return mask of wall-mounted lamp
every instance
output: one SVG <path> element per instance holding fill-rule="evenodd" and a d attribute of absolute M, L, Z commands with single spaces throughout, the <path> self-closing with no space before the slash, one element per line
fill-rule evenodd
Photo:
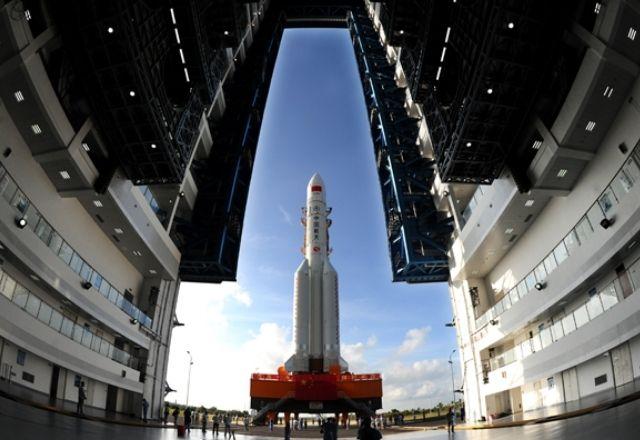
<path fill-rule="evenodd" d="M 604 219 L 600 221 L 600 225 L 603 229 L 607 229 L 612 225 L 614 224 L 614 220 L 613 218 L 607 219 L 609 218 L 604 218 Z"/>
<path fill-rule="evenodd" d="M 15 222 L 16 226 L 20 229 L 22 229 L 26 227 L 28 223 L 26 218 L 24 217 L 16 217 Z"/>
<path fill-rule="evenodd" d="M 496 325 L 499 323 L 498 319 L 491 319 L 489 322 L 490 324 L 495 326 Z"/>
<path fill-rule="evenodd" d="M 86 290 L 88 290 L 92 287 L 92 283 L 90 281 L 84 280 L 81 282 L 81 286 Z"/>
<path fill-rule="evenodd" d="M 546 287 L 546 283 L 542 282 L 537 282 L 534 286 L 536 290 L 540 291 L 544 289 Z"/>

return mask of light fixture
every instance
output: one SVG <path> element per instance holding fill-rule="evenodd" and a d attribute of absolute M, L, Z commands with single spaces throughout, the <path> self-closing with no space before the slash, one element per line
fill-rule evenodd
<path fill-rule="evenodd" d="M 182 43 L 180 41 L 180 39 L 179 32 L 177 28 L 174 28 L 175 37 L 178 44 Z"/>
<path fill-rule="evenodd" d="M 83 280 L 81 283 L 81 286 L 86 290 L 87 290 L 91 289 L 92 285 L 92 283 L 91 282 L 87 280 Z"/>
<path fill-rule="evenodd" d="M 31 124 L 31 129 L 33 132 L 33 133 L 37 135 L 42 133 L 42 131 L 38 124 L 33 124 L 32 126 Z"/>
<path fill-rule="evenodd" d="M 130 323 L 134 325 L 138 323 L 138 320 L 135 318 L 131 318 L 130 321 Z"/>
<path fill-rule="evenodd" d="M 153 143 L 149 146 L 153 149 L 156 149 L 157 147 L 158 146 L 154 143 Z"/>
<path fill-rule="evenodd" d="M 28 22 L 29 21 L 32 19 L 32 15 L 29 9 L 27 9 L 24 12 L 25 18 Z"/>
<path fill-rule="evenodd" d="M 68 171 L 64 170 L 59 171 L 59 173 L 62 178 L 62 179 L 67 180 L 71 179 L 71 177 Z"/>
<path fill-rule="evenodd" d="M 17 90 L 14 94 L 14 96 L 17 102 L 21 102 L 25 100 L 23 93 L 19 90 Z"/>
<path fill-rule="evenodd" d="M 515 26 L 514 22 L 509 22 L 507 25 L 507 26 L 509 29 L 513 29 Z"/>
<path fill-rule="evenodd" d="M 445 197 L 448 197 L 450 195 L 449 191 L 445 190 L 444 190 L 442 194 L 444 198 Z"/>
<path fill-rule="evenodd" d="M 88 143 L 84 142 L 81 144 L 83 148 L 86 152 L 89 152 L 90 151 L 90 147 L 89 147 Z"/>
<path fill-rule="evenodd" d="M 536 290 L 540 291 L 544 289 L 546 287 L 546 283 L 544 282 L 536 282 L 534 286 Z"/>
<path fill-rule="evenodd" d="M 630 27 L 628 31 L 627 37 L 631 40 L 635 40 L 635 39 L 637 32 L 635 28 L 631 27 Z"/>
<path fill-rule="evenodd" d="M 93 200 L 93 202 L 94 206 L 99 208 L 103 207 L 103 205 L 101 201 L 99 200 Z"/>
<path fill-rule="evenodd" d="M 541 146 L 542 145 L 542 141 L 541 140 L 537 140 L 533 143 L 532 147 L 534 150 L 538 150 Z"/>
<path fill-rule="evenodd" d="M 141 257 L 142 255 L 142 253 L 140 251 L 136 250 L 137 251 L 133 251 L 133 254 L 136 256 Z"/>
<path fill-rule="evenodd" d="M 530 207 L 534 204 L 535 200 L 534 199 L 530 199 L 525 202 L 525 207 Z"/>
<path fill-rule="evenodd" d="M 594 121 L 588 121 L 588 123 L 586 125 L 585 130 L 591 132 L 593 131 L 596 125 L 596 122 Z"/>
<path fill-rule="evenodd" d="M 614 88 L 610 86 L 606 86 L 604 91 L 603 94 L 606 98 L 611 98 L 612 94 L 614 90 Z"/>
<path fill-rule="evenodd" d="M 176 23 L 176 20 L 174 10 L 173 8 L 170 8 L 170 11 L 172 22 L 175 26 Z"/>
<path fill-rule="evenodd" d="M 405 34 L 404 33 L 404 30 L 400 30 L 399 33 L 401 35 Z"/>
<path fill-rule="evenodd" d="M 557 177 L 562 178 L 567 174 L 568 170 L 566 169 L 560 169 L 557 174 Z"/>
<path fill-rule="evenodd" d="M 488 88 L 486 91 L 487 94 L 491 95 L 493 93 L 493 89 L 492 88 Z"/>
<path fill-rule="evenodd" d="M 114 33 L 114 29 L 113 27 L 109 27 L 108 26 L 107 31 L 109 34 L 113 34 Z"/>
<path fill-rule="evenodd" d="M 603 229 L 607 229 L 614 224 L 614 220 L 613 218 L 607 219 L 609 218 L 604 218 L 604 219 L 600 221 L 600 225 Z"/>
<path fill-rule="evenodd" d="M 471 142 L 467 142 L 466 145 L 466 147 L 471 147 L 472 145 L 472 143 Z"/>
<path fill-rule="evenodd" d="M 507 234 L 508 235 L 513 233 L 513 228 L 508 228 L 505 230 L 505 234 Z"/>
<path fill-rule="evenodd" d="M 184 68 L 184 73 L 186 82 L 190 82 L 189 73 L 188 75 L 188 70 L 185 66 Z M 237 59 L 234 59 L 234 61 L 237 61 Z"/>
<path fill-rule="evenodd" d="M 157 271 L 153 269 L 149 269 L 149 273 L 153 275 L 157 274 Z"/>
<path fill-rule="evenodd" d="M 136 95 L 135 91 L 133 90 L 131 90 L 130 89 L 129 94 L 131 97 L 135 97 Z"/>
<path fill-rule="evenodd" d="M 498 319 L 491 319 L 489 322 L 490 324 L 495 326 L 496 325 L 499 323 Z"/>
<path fill-rule="evenodd" d="M 114 228 L 114 232 L 120 235 L 124 234 L 123 233 L 123 230 L 120 228 Z"/>
<path fill-rule="evenodd" d="M 179 197 L 181 198 L 185 197 L 185 195 L 184 191 L 182 191 L 179 193 Z"/>
<path fill-rule="evenodd" d="M 226 36 L 230 35 L 229 34 L 229 31 L 226 31 L 226 30 L 222 33 Z"/>

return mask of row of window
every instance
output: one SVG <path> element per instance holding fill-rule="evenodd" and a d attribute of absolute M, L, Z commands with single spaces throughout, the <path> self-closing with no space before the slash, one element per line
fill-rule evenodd
<path fill-rule="evenodd" d="M 552 251 L 529 273 L 496 304 L 476 320 L 476 328 L 480 329 L 493 319 L 497 317 L 534 289 L 536 283 L 544 283 L 548 275 L 552 272 L 565 260 L 574 253 L 579 252 L 578 248 L 585 244 L 594 233 L 594 225 L 598 225 L 605 219 L 610 218 L 616 207 L 634 187 L 640 183 L 640 147 L 636 147 L 614 178 L 590 208 L 587 213 Z M 637 197 L 632 200 L 637 201 Z"/>
<path fill-rule="evenodd" d="M 12 206 L 17 210 L 22 217 L 27 220 L 27 227 L 33 231 L 42 241 L 53 252 L 84 280 L 89 281 L 95 289 L 111 302 L 115 304 L 132 318 L 138 320 L 144 327 L 151 328 L 152 320 L 127 299 L 84 260 L 80 256 L 51 226 L 41 215 L 37 209 L 17 186 L 4 167 L 0 164 L 0 195 Z"/>
<path fill-rule="evenodd" d="M 43 301 L 6 273 L 0 269 L 0 293 L 24 311 L 56 331 L 94 351 L 119 363 L 134 368 L 138 368 L 138 359 L 126 352 L 116 347 L 108 341 L 92 333 L 89 329 L 79 325 L 63 315 L 52 306 Z"/>
<path fill-rule="evenodd" d="M 572 312 L 553 323 L 550 327 L 540 329 L 539 333 L 535 334 L 521 343 L 499 355 L 490 359 L 491 370 L 495 370 L 516 361 L 521 360 L 543 349 L 586 324 L 620 302 L 625 296 L 620 284 L 620 280 L 616 279 L 598 292 L 593 294 L 585 303 Z M 640 261 L 636 261 L 628 271 L 640 270 Z M 638 281 L 631 278 L 629 280 L 634 289 L 639 289 Z"/>

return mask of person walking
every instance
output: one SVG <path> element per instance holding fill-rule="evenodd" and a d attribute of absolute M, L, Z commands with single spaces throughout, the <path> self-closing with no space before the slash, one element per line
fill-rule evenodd
<path fill-rule="evenodd" d="M 204 434 L 206 431 L 206 427 L 208 416 L 207 410 L 205 409 L 203 414 L 202 415 L 201 429 Z"/>
<path fill-rule="evenodd" d="M 87 397 L 86 394 L 84 381 L 81 381 L 78 389 L 78 393 L 77 410 L 76 409 L 77 414 L 84 415 L 84 403 Z"/>
<path fill-rule="evenodd" d="M 223 419 L 224 427 L 224 436 L 226 437 L 228 434 L 230 438 L 232 435 L 230 419 L 228 415 L 229 414 L 226 414 Z"/>
<path fill-rule="evenodd" d="M 447 415 L 447 430 L 452 433 L 454 432 L 455 420 L 455 412 L 453 407 L 450 407 L 448 412 Z"/>
<path fill-rule="evenodd" d="M 170 411 L 170 408 L 167 406 L 169 405 L 165 405 L 163 413 L 163 424 L 167 425 L 166 424 L 168 423 L 168 419 Z"/>
<path fill-rule="evenodd" d="M 371 426 L 371 418 L 366 416 L 362 420 L 361 424 L 358 430 L 357 439 L 362 440 L 379 440 L 382 438 L 382 434 L 376 429 Z"/>
<path fill-rule="evenodd" d="M 460 420 L 463 424 L 465 421 L 465 408 L 463 404 L 460 409 Z"/>
<path fill-rule="evenodd" d="M 213 417 L 213 420 L 212 435 L 215 431 L 215 436 L 218 436 L 219 434 L 219 415 L 215 414 Z"/>
<path fill-rule="evenodd" d="M 269 431 L 273 432 L 273 418 L 269 418 Z"/>
<path fill-rule="evenodd" d="M 192 412 L 190 408 L 188 406 L 184 411 L 185 427 L 188 431 L 190 431 L 192 420 Z"/>
<path fill-rule="evenodd" d="M 172 413 L 172 415 L 174 419 L 174 426 L 177 426 L 177 421 L 180 413 L 179 408 L 175 407 Z"/>
<path fill-rule="evenodd" d="M 149 405 L 148 400 L 147 402 L 146 398 L 143 398 L 142 401 L 143 422 L 146 423 L 147 423 L 147 416 Z"/>
<path fill-rule="evenodd" d="M 291 436 L 291 427 L 289 422 L 288 420 L 285 424 L 284 431 L 284 440 L 290 440 Z"/>

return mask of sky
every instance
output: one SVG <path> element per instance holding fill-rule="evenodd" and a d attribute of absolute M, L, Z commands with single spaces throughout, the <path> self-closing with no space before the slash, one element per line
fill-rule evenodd
<path fill-rule="evenodd" d="M 453 317 L 446 284 L 409 284 L 392 282 L 381 196 L 364 98 L 350 37 L 346 29 L 289 29 L 284 32 L 270 89 L 259 141 L 245 217 L 236 283 L 208 284 L 182 283 L 176 314 L 186 326 L 174 328 L 167 381 L 177 391 L 166 396 L 168 401 L 186 403 L 189 350 L 193 357 L 189 403 L 227 409 L 249 409 L 249 376 L 254 372 L 273 373 L 291 356 L 293 283 L 294 272 L 302 260 L 303 229 L 300 223 L 301 209 L 305 202 L 307 182 L 318 171 L 324 180 L 333 223 L 330 229 L 331 261 L 339 276 L 341 353 L 354 373 L 383 373 L 384 410 L 428 407 L 451 400 L 451 371 L 448 359 L 456 344 L 454 330 L 443 325 Z M 454 354 L 455 388 L 461 385 L 458 358 Z"/>

